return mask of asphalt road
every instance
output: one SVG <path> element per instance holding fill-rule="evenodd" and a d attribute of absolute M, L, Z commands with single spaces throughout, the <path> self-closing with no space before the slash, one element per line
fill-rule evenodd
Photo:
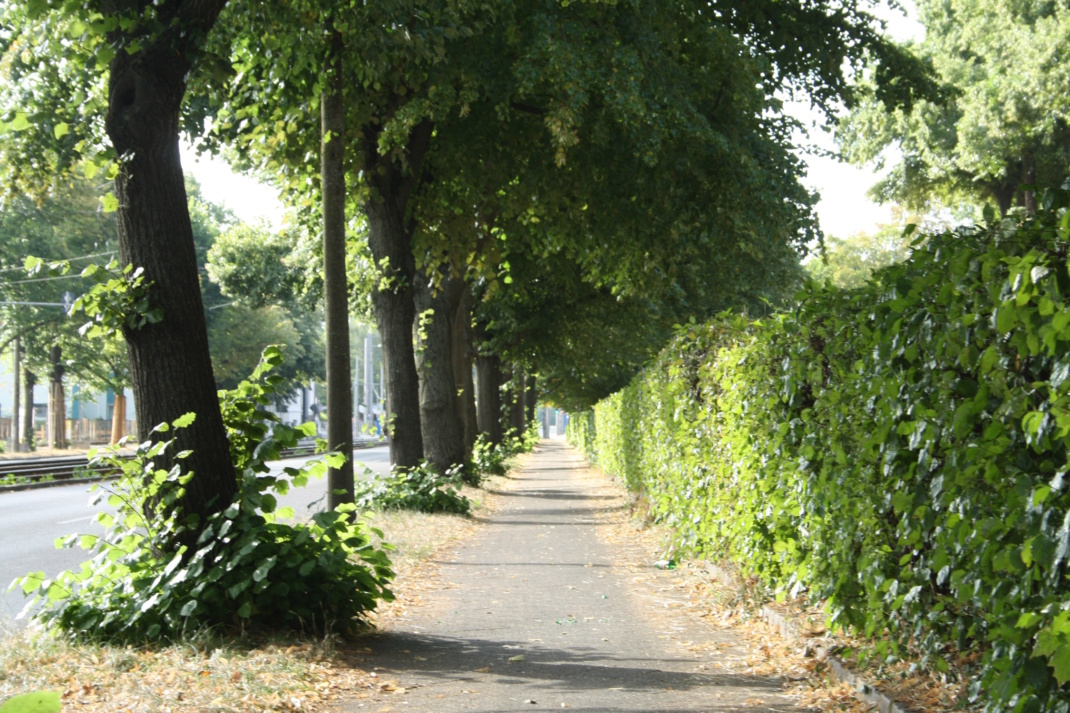
<path fill-rule="evenodd" d="M 56 549 L 55 540 L 73 534 L 97 534 L 103 531 L 94 520 L 95 510 L 89 507 L 89 485 L 83 484 L 50 487 L 34 490 L 0 493 L 0 629 L 24 625 L 23 621 L 14 619 L 26 603 L 21 591 L 6 591 L 12 580 L 29 572 L 44 570 L 49 577 L 66 570 L 76 568 L 88 558 L 82 549 Z M 285 496 L 279 498 L 279 506 L 291 506 L 299 518 L 324 508 L 327 491 L 325 479 L 313 479 L 306 487 L 293 489 Z M 357 478 L 364 474 L 361 462 L 375 473 L 384 474 L 389 471 L 389 454 L 386 445 L 373 448 L 357 450 L 354 454 Z M 272 472 L 281 473 L 284 467 L 300 465 L 310 459 L 303 457 L 274 462 Z"/>

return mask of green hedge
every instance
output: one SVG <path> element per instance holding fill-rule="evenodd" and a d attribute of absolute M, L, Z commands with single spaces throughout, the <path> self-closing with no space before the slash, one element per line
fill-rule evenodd
<path fill-rule="evenodd" d="M 699 556 L 733 561 L 779 593 L 825 600 L 834 622 L 867 634 L 888 635 L 873 653 L 886 658 L 909 652 L 941 671 L 953 658 L 981 651 L 981 664 L 971 672 L 971 699 L 992 711 L 1070 711 L 1070 496 L 1067 455 L 1070 438 L 1070 220 L 1068 191 L 1050 191 L 1036 217 L 956 230 L 917 241 L 910 261 L 883 270 L 864 288 L 849 291 L 814 287 L 802 295 L 797 310 L 760 323 L 727 316 L 708 324 L 684 326 L 658 360 L 627 388 L 570 420 L 570 436 L 596 463 L 648 496 L 655 514 L 674 528 L 682 545 Z"/>

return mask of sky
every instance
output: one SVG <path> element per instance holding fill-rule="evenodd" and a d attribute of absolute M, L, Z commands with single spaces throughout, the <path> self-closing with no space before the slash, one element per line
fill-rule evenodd
<path fill-rule="evenodd" d="M 809 173 L 802 181 L 805 186 L 820 193 L 821 199 L 816 208 L 822 228 L 829 235 L 845 238 L 858 233 L 877 231 L 878 225 L 892 221 L 890 206 L 878 206 L 866 197 L 866 191 L 880 178 L 871 167 L 853 167 L 828 157 L 803 154 Z M 200 182 L 203 195 L 211 201 L 224 204 L 246 223 L 263 219 L 276 228 L 281 226 L 285 211 L 274 190 L 250 177 L 236 174 L 222 160 L 207 155 L 200 157 L 187 145 L 182 152 L 182 165 Z M 886 8 L 877 8 L 877 14 L 887 21 L 889 34 L 896 40 L 919 39 L 924 32 L 914 18 L 914 7 L 911 0 L 902 0 L 908 15 Z M 831 134 L 813 127 L 809 132 L 810 143 L 824 150 L 835 150 Z M 818 118 L 804 104 L 788 106 L 788 111 L 808 126 Z"/>

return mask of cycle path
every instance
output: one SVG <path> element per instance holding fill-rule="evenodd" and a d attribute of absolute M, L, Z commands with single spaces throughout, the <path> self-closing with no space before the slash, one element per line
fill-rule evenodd
<path fill-rule="evenodd" d="M 636 567 L 627 543 L 599 536 L 622 502 L 591 477 L 580 454 L 560 440 L 542 440 L 501 495 L 504 503 L 474 537 L 437 561 L 439 585 L 424 593 L 419 605 L 368 641 L 364 666 L 372 668 L 383 685 L 360 698 L 341 701 L 333 709 L 339 713 L 358 711 L 510 712 L 560 710 L 635 713 L 717 711 L 800 711 L 784 693 L 784 683 L 774 676 L 733 672 L 719 660 L 746 658 L 748 650 L 727 631 L 715 628 L 658 595 L 649 582 L 673 573 L 656 571 L 653 562 Z"/>

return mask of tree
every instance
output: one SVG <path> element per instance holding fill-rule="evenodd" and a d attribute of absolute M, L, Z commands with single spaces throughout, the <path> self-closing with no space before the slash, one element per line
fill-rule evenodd
<path fill-rule="evenodd" d="M 909 255 L 909 238 L 904 239 L 901 229 L 894 226 L 885 226 L 875 233 L 858 233 L 846 239 L 827 237 L 823 254 L 814 256 L 804 266 L 812 279 L 820 283 L 828 282 L 837 287 L 851 289 L 863 286 L 875 270 L 905 260 Z"/>
<path fill-rule="evenodd" d="M 945 88 L 941 100 L 921 100 L 909 110 L 886 111 L 873 100 L 863 101 L 841 125 L 838 138 L 848 158 L 857 164 L 875 161 L 881 168 L 886 147 L 896 146 L 903 157 L 872 191 L 877 200 L 898 202 L 912 209 L 923 210 L 934 204 L 952 206 L 961 201 L 994 204 L 1004 215 L 1015 201 L 1030 210 L 1036 209 L 1031 190 L 1019 188 L 1035 184 L 1058 185 L 1070 171 L 1070 96 L 1066 91 L 1070 58 L 1070 7 L 1040 0 L 1010 3 L 993 0 L 918 1 L 919 18 L 927 30 L 923 41 L 905 46 L 933 68 Z"/>
<path fill-rule="evenodd" d="M 4 72 L 3 116 L 12 142 L 5 142 L 8 185 L 31 184 L 38 189 L 51 185 L 51 176 L 85 159 L 88 167 L 96 164 L 94 153 L 114 158 L 120 262 L 142 268 L 149 279 L 148 298 L 153 308 L 163 311 L 162 321 L 123 329 L 129 352 L 140 439 L 147 440 L 154 425 L 173 421 L 188 412 L 196 413 L 196 421 L 178 435 L 178 450 L 193 450 L 185 464 L 192 473 L 180 507 L 200 520 L 228 506 L 238 488 L 214 385 L 197 270 L 197 262 L 178 149 L 179 118 L 189 76 L 226 0 L 167 0 L 155 3 L 72 1 L 54 4 L 5 5 Z"/>
<path fill-rule="evenodd" d="M 703 231 L 707 240 L 757 214 L 755 195 L 787 205 L 789 218 L 774 234 L 793 241 L 806 232 L 809 199 L 795 182 L 786 201 L 762 179 L 791 173 L 784 121 L 767 120 L 774 90 L 798 88 L 826 109 L 848 93 L 843 66 L 874 54 L 887 78 L 907 74 L 906 81 L 879 83 L 882 99 L 913 101 L 922 74 L 898 49 L 884 42 L 869 14 L 824 4 L 741 3 L 711 11 L 706 3 L 586 3 L 468 4 L 436 1 L 358 4 L 331 9 L 311 1 L 283 6 L 234 2 L 234 32 L 220 39 L 236 70 L 233 81 L 215 96 L 217 141 L 247 147 L 254 160 L 310 203 L 321 185 L 308 169 L 310 118 L 319 107 L 329 36 L 340 33 L 345 56 L 348 164 L 353 203 L 365 207 L 371 256 L 381 274 L 372 296 L 387 361 L 392 458 L 398 465 L 414 465 L 423 453 L 412 343 L 414 281 L 433 277 L 442 264 L 453 270 L 478 262 L 498 271 L 496 240 L 485 240 L 486 231 L 444 231 L 445 215 L 455 211 L 470 226 L 504 212 L 505 236 L 536 220 L 553 227 L 538 234 L 538 251 L 570 250 L 596 284 L 624 291 L 651 280 L 692 233 L 686 222 L 725 213 L 716 229 Z M 477 200 L 463 204 L 429 198 L 444 183 L 455 196 L 469 194 Z M 438 240 L 442 259 L 416 263 L 430 239 Z M 733 211 L 711 203 L 708 195 L 731 197 Z M 648 226 L 662 212 L 673 218 L 654 222 L 660 233 Z M 687 197 L 703 199 L 684 211 Z"/>
<path fill-rule="evenodd" d="M 322 315 L 317 311 L 323 284 L 319 276 L 319 265 L 307 235 L 299 229 L 270 230 L 265 226 L 240 223 L 226 228 L 208 246 L 205 269 L 209 279 L 202 286 L 206 293 L 206 302 L 214 302 L 207 312 L 214 365 L 226 358 L 238 341 L 227 347 L 222 342 L 223 333 L 233 340 L 236 332 L 223 324 L 235 326 L 251 338 L 240 348 L 247 355 L 232 372 L 232 376 L 242 378 L 255 366 L 266 344 L 277 344 L 284 347 L 285 361 L 273 371 L 292 385 L 310 378 L 322 379 L 325 372 Z M 266 331 L 242 328 L 241 322 L 246 319 L 265 323 Z M 221 388 L 230 388 L 220 369 L 216 367 L 216 376 Z M 280 386 L 279 393 L 289 396 L 291 389 Z"/>
<path fill-rule="evenodd" d="M 10 196 L 0 208 L 0 299 L 0 348 L 19 340 L 22 366 L 31 380 L 46 374 L 49 378 L 49 446 L 66 448 L 64 378 L 93 379 L 98 372 L 109 368 L 108 350 L 87 346 L 77 332 L 78 323 L 69 318 L 63 303 L 83 291 L 77 268 L 113 254 L 115 220 L 97 211 L 98 193 L 95 185 L 83 179 L 67 185 L 57 185 L 51 198 L 39 203 L 26 196 Z M 54 260 L 72 259 L 76 269 L 65 275 L 50 275 L 36 268 L 27 275 L 26 260 L 30 256 Z M 30 428 L 24 428 L 24 435 L 31 435 Z"/>

